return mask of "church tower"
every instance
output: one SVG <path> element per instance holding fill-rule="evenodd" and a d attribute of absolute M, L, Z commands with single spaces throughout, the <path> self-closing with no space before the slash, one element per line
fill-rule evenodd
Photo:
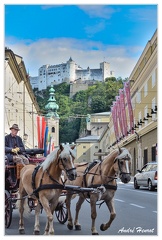
<path fill-rule="evenodd" d="M 57 111 L 59 108 L 59 107 L 56 103 L 55 95 L 55 91 L 52 85 L 51 88 L 49 90 L 49 96 L 48 103 L 45 107 L 46 111 L 47 109 L 47 114 L 45 115 L 47 123 L 49 133 L 51 137 L 51 148 L 54 144 L 54 147 L 57 147 L 59 144 L 59 116 L 57 112 Z"/>

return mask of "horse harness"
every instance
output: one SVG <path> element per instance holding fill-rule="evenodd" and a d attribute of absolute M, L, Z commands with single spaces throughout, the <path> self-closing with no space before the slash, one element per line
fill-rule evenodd
<path fill-rule="evenodd" d="M 128 157 L 126 157 L 119 159 L 117 156 L 114 161 L 114 162 L 117 161 L 118 161 L 118 165 L 120 173 L 121 174 L 131 174 L 131 172 L 123 172 L 121 166 L 120 160 L 130 161 L 129 160 L 131 159 Z"/>
<path fill-rule="evenodd" d="M 34 194 L 39 200 L 39 191 L 49 189 L 62 189 L 62 190 L 64 189 L 64 185 L 59 183 L 59 182 L 52 177 L 49 173 L 48 170 L 47 170 L 44 172 L 43 173 L 41 178 L 40 183 L 38 188 L 36 188 L 35 182 L 35 178 L 38 171 L 41 166 L 42 165 L 38 165 L 37 168 L 36 166 L 32 174 L 32 183 L 33 191 L 32 195 Z M 55 184 L 42 184 L 42 182 L 44 175 L 45 172 L 46 172 L 49 177 Z"/>
<path fill-rule="evenodd" d="M 56 180 L 52 177 L 48 171 L 48 169 L 45 170 L 42 175 L 39 186 L 37 189 L 35 183 L 35 178 L 38 171 L 41 166 L 42 165 L 37 165 L 39 166 L 36 166 L 32 174 L 32 183 L 33 191 L 32 195 L 33 193 L 39 200 L 39 196 L 38 192 L 42 190 L 51 189 L 58 189 L 65 190 L 65 182 L 63 182 L 62 178 L 61 181 L 62 179 L 62 184 L 61 184 Z M 44 172 L 45 174 L 46 172 L 49 177 L 54 183 L 55 184 L 42 184 L 43 176 L 44 178 Z M 66 168 L 61 158 L 58 158 L 58 163 L 56 164 L 58 164 L 60 160 L 62 165 L 63 165 L 64 169 L 66 172 L 67 173 L 72 170 L 76 169 L 75 167 L 70 169 L 66 169 Z"/>
<path fill-rule="evenodd" d="M 100 184 L 93 184 L 94 179 L 95 175 L 99 175 L 102 176 L 101 166 L 102 162 L 102 160 L 98 160 L 94 161 L 95 162 L 89 164 L 85 170 L 83 176 L 83 184 L 85 187 L 96 188 L 102 185 Z M 121 159 L 117 157 L 116 157 L 114 161 L 115 164 L 115 161 L 118 161 L 118 165 L 120 173 L 121 174 L 132 174 L 129 172 L 123 172 L 122 169 L 120 160 L 122 160 L 129 161 L 130 159 L 129 157 L 125 157 Z M 110 189 L 117 190 L 117 185 L 107 184 L 102 184 L 106 189 Z M 91 183 L 88 187 L 87 185 L 86 178 L 87 174 L 93 174 L 92 181 L 91 179 Z M 106 177 L 111 179 L 108 182 L 108 183 L 114 181 L 112 180 L 117 179 L 117 177 L 109 176 Z M 97 163 L 98 165 L 94 173 L 91 173 L 90 171 Z M 97 170 L 99 169 L 99 174 L 97 174 Z"/>
<path fill-rule="evenodd" d="M 101 166 L 102 162 L 101 160 L 97 160 L 88 165 L 83 174 L 83 181 L 82 185 L 86 187 L 87 188 L 97 188 L 101 186 L 101 185 L 105 187 L 105 189 L 108 189 L 117 190 L 117 185 L 108 184 L 111 182 L 115 179 L 117 179 L 117 177 L 115 176 L 107 176 L 107 178 L 111 178 L 110 179 L 107 184 L 93 184 L 94 179 L 95 175 L 99 175 L 102 176 Z M 35 178 L 38 171 L 41 166 L 42 165 L 38 165 L 34 170 L 32 174 L 32 181 L 33 193 L 38 199 L 39 197 L 38 192 L 42 190 L 49 189 L 57 189 L 66 190 L 66 186 L 63 184 L 66 182 L 62 182 L 62 185 L 49 174 L 48 170 L 45 170 L 42 175 L 40 183 L 38 188 L 36 188 L 35 182 Z M 43 177 L 45 172 L 47 173 L 47 174 L 49 177 L 54 183 L 55 184 L 42 184 Z M 114 162 L 118 160 L 118 164 L 119 168 L 121 174 L 130 174 L 129 172 L 127 173 L 122 171 L 120 160 L 122 160 L 118 158 L 115 158 Z M 92 174 L 93 176 L 91 182 L 91 184 L 87 186 L 86 178 L 87 174 Z M 91 173 L 90 171 L 97 163 L 98 165 L 94 173 Z M 129 158 L 122 158 L 125 160 L 129 160 Z M 67 170 L 67 169 L 64 170 L 67 172 L 71 170 L 72 169 Z M 99 169 L 99 174 L 97 174 L 97 170 Z M 64 166 L 63 162 L 61 160 L 62 165 Z"/>
<path fill-rule="evenodd" d="M 102 161 L 101 160 L 97 160 L 93 162 L 88 165 L 83 174 L 83 183 L 82 183 L 85 187 L 92 188 L 97 188 L 101 186 L 101 185 L 105 187 L 105 189 L 110 189 L 117 190 L 117 185 L 107 184 L 93 184 L 94 179 L 95 175 L 100 175 L 100 177 L 102 173 L 101 168 Z M 92 174 L 93 176 L 91 182 L 91 184 L 87 186 L 86 178 L 87 174 Z M 98 165 L 94 173 L 91 173 L 90 170 L 95 166 L 96 166 L 97 163 Z M 111 179 L 108 182 L 108 183 L 114 180 L 114 179 L 118 179 L 115 177 L 114 177 L 109 176 L 107 177 Z M 97 170 L 99 169 L 99 174 L 97 174 Z"/>

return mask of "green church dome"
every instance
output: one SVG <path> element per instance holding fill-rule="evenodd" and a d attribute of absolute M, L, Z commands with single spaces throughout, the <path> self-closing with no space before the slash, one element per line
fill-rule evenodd
<path fill-rule="evenodd" d="M 51 88 L 49 90 L 49 96 L 48 103 L 45 107 L 45 108 L 47 111 L 46 117 L 48 118 L 53 117 L 59 117 L 58 112 L 57 114 L 57 109 L 58 111 L 59 107 L 56 102 L 55 95 L 55 91 L 52 85 Z"/>

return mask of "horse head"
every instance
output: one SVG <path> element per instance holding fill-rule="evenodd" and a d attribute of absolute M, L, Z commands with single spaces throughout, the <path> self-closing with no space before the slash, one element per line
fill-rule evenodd
<path fill-rule="evenodd" d="M 70 181 L 71 181 L 75 180 L 77 175 L 76 168 L 74 166 L 74 160 L 76 156 L 75 147 L 71 147 L 67 145 L 62 146 L 62 145 L 59 146 L 58 155 L 58 163 L 60 164 L 60 168 L 65 171 L 67 176 Z"/>
<path fill-rule="evenodd" d="M 114 166 L 119 173 L 119 177 L 123 183 L 128 183 L 131 179 L 131 174 L 130 170 L 131 166 L 131 155 L 127 149 L 125 148 L 119 148 L 119 151 L 117 156 L 115 157 L 114 162 Z"/>

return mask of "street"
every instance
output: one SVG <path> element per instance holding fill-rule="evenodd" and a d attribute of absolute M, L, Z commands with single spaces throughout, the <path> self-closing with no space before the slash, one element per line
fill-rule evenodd
<path fill-rule="evenodd" d="M 157 190 L 151 192 L 146 188 L 140 188 L 139 190 L 135 190 L 133 186 L 133 181 L 127 184 L 123 184 L 120 182 L 118 182 L 118 188 L 115 195 L 115 201 L 116 217 L 112 224 L 110 228 L 104 232 L 100 230 L 100 225 L 108 220 L 109 216 L 109 211 L 104 203 L 100 208 L 97 205 L 97 214 L 96 225 L 99 235 L 157 235 Z M 66 225 L 67 223 L 63 224 L 63 225 L 59 223 L 54 214 L 54 223 L 55 235 L 91 235 L 91 225 L 90 208 L 89 203 L 85 201 L 80 212 L 80 216 L 79 218 L 82 229 L 79 231 L 73 230 L 69 230 Z M 18 211 L 17 209 L 13 211 L 13 215 L 12 222 L 10 228 L 5 229 L 5 235 L 19 235 L 18 230 L 18 224 L 19 218 Z M 34 212 L 30 213 L 30 217 L 25 219 L 25 231 L 26 235 L 33 235 L 34 216 Z M 40 216 L 40 234 L 43 234 L 44 232 L 45 223 L 46 219 L 44 211 Z M 73 219 L 74 215 L 75 205 L 77 198 L 72 200 L 72 207 Z"/>

